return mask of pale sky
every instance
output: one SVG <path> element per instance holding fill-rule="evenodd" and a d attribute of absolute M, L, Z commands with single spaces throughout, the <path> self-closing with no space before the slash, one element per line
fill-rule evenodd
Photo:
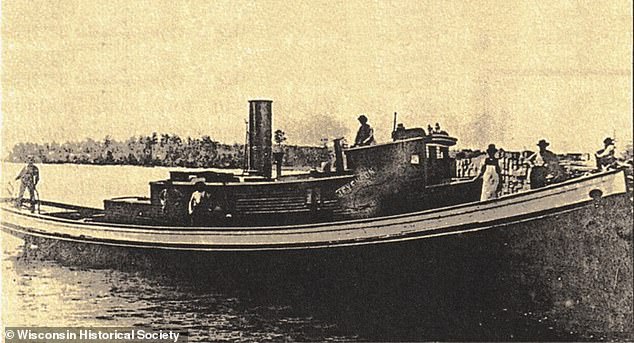
<path fill-rule="evenodd" d="M 249 99 L 273 99 L 274 128 L 286 130 L 290 144 L 318 144 L 321 137 L 343 135 L 353 139 L 359 113 L 366 113 L 379 141 L 388 141 L 395 110 L 407 128 L 436 122 L 459 139 L 459 148 L 484 148 L 491 142 L 508 150 L 534 147 L 539 138 L 549 139 L 553 151 L 594 151 L 601 147 L 603 137 L 615 135 L 621 146 L 632 140 L 632 1 L 621 1 L 271 1 L 2 1 L 2 75 L 3 155 L 18 141 L 57 142 L 111 136 L 116 139 L 154 132 L 196 136 L 206 135 L 225 143 L 243 142 Z"/>

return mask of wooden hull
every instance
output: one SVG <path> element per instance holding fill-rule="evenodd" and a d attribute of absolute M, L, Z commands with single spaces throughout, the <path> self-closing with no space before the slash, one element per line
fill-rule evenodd
<path fill-rule="evenodd" d="M 1 225 L 4 230 L 21 235 L 30 235 L 63 240 L 119 246 L 201 251 L 243 251 L 330 248 L 404 241 L 473 232 L 525 221 L 530 221 L 581 208 L 592 203 L 593 198 L 621 195 L 626 192 L 625 175 L 621 171 L 602 173 L 579 178 L 540 189 L 512 195 L 489 201 L 472 203 L 407 214 L 339 222 L 304 225 L 257 227 L 164 227 L 84 222 L 22 212 L 3 203 Z"/>

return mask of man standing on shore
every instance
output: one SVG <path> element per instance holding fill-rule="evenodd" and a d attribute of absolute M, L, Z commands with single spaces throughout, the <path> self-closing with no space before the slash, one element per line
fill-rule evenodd
<path fill-rule="evenodd" d="M 31 210 L 32 214 L 35 210 L 35 200 L 36 186 L 39 181 L 39 170 L 34 164 L 33 160 L 33 156 L 29 155 L 27 158 L 27 164 L 21 171 L 15 180 L 21 180 L 20 188 L 16 202 L 16 207 L 20 208 L 23 200 L 24 192 L 28 189 L 30 197 Z"/>

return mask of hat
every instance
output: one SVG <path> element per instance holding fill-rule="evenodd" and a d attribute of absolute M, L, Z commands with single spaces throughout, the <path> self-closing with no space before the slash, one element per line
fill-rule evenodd
<path fill-rule="evenodd" d="M 206 180 L 204 179 L 206 178 L 202 177 L 190 176 L 189 181 L 192 184 L 202 183 L 204 184 Z"/>
<path fill-rule="evenodd" d="M 614 143 L 614 140 L 612 138 L 608 137 L 604 139 L 603 143 L 606 144 L 610 144 Z"/>
<path fill-rule="evenodd" d="M 363 114 L 359 116 L 358 119 L 359 121 L 363 122 L 367 122 L 368 118 L 364 115 Z"/>
<path fill-rule="evenodd" d="M 537 144 L 537 146 L 542 147 L 546 147 L 550 145 L 545 139 L 541 139 Z"/>
<path fill-rule="evenodd" d="M 495 145 L 496 144 L 489 144 L 489 145 L 486 151 L 489 152 L 494 152 L 494 153 L 498 151 L 498 150 Z"/>

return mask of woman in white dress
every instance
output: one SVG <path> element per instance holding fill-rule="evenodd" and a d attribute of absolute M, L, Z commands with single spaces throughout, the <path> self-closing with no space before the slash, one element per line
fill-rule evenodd
<path fill-rule="evenodd" d="M 498 151 L 494 144 L 490 144 L 486 152 L 488 155 L 481 170 L 479 177 L 483 178 L 481 197 L 481 201 L 496 199 L 501 188 L 501 184 L 500 175 L 501 173 L 498 161 L 495 155 Z"/>

